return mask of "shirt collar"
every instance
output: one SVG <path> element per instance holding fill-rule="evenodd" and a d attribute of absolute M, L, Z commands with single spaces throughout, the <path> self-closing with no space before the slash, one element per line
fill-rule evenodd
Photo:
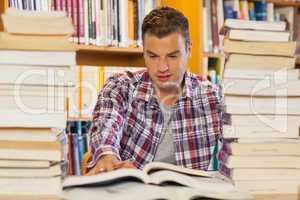
<path fill-rule="evenodd" d="M 139 81 L 140 82 L 137 86 L 136 90 L 134 92 L 133 97 L 146 102 L 150 101 L 153 96 L 154 92 L 152 84 L 152 81 L 147 71 L 145 71 L 141 77 Z M 189 72 L 186 72 L 184 76 L 184 84 L 182 97 L 184 98 L 185 97 L 192 99 L 193 93 L 192 76 Z"/>

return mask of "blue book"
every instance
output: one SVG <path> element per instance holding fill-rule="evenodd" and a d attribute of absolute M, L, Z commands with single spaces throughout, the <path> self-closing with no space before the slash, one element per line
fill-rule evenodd
<path fill-rule="evenodd" d="M 257 21 L 267 21 L 267 3 L 262 1 L 254 1 L 254 3 L 255 17 Z"/>
<path fill-rule="evenodd" d="M 73 167 L 74 175 L 81 175 L 80 170 L 80 165 L 79 148 L 79 143 L 78 134 L 76 133 L 72 133 L 72 141 L 73 153 L 72 151 L 73 159 Z"/>

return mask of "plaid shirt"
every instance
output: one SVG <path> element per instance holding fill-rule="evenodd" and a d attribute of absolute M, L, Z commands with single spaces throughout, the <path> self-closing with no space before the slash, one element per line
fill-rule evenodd
<path fill-rule="evenodd" d="M 155 155 L 156 150 L 162 135 L 163 117 L 158 101 L 153 95 L 153 89 L 151 80 L 147 71 L 140 71 L 140 72 L 120 74 L 109 79 L 100 93 L 93 114 L 93 122 L 90 131 L 91 156 L 88 164 L 88 168 L 93 167 L 96 163 L 100 156 L 109 153 L 113 153 L 118 156 L 120 160 L 126 160 L 130 159 L 136 167 L 141 168 L 146 164 L 152 161 Z M 222 131 L 223 97 L 220 88 L 213 84 L 187 72 L 184 77 L 185 84 L 182 95 L 172 107 L 171 130 L 173 134 L 176 164 L 190 168 L 207 170 L 216 144 L 221 135 Z"/>

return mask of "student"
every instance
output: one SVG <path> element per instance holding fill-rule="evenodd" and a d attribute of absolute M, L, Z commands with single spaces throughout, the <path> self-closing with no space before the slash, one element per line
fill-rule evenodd
<path fill-rule="evenodd" d="M 187 18 L 180 12 L 170 7 L 162 7 L 152 11 L 145 17 L 142 27 L 142 33 L 145 63 L 147 70 L 133 73 L 127 73 L 123 75 L 117 75 L 109 79 L 100 93 L 93 114 L 93 122 L 90 132 L 91 155 L 88 164 L 89 175 L 111 170 L 121 167 L 128 166 L 128 159 L 135 168 L 142 168 L 146 164 L 153 161 L 159 161 L 172 163 L 186 167 L 197 169 L 207 170 L 216 144 L 221 137 L 222 131 L 223 96 L 219 87 L 192 74 L 187 71 L 187 63 L 190 56 L 191 45 Z"/>

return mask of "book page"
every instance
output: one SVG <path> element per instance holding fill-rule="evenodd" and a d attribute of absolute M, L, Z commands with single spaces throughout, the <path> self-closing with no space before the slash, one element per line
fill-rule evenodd
<path fill-rule="evenodd" d="M 97 185 L 101 185 L 117 182 L 117 180 L 123 179 L 127 179 L 132 178 L 140 181 L 145 183 L 149 182 L 149 178 L 143 171 L 135 169 L 120 169 L 112 171 L 89 176 L 70 176 L 64 179 L 63 184 L 63 188 L 73 187 L 78 186 Z"/>
<path fill-rule="evenodd" d="M 159 162 L 153 162 L 146 165 L 143 170 L 147 174 L 151 174 L 156 172 L 154 171 L 164 170 L 168 170 L 191 175 L 207 177 L 211 177 L 213 176 L 215 172 L 209 171 L 200 170 L 187 168 L 171 164 L 167 163 Z"/>
<path fill-rule="evenodd" d="M 156 184 L 170 183 L 171 182 L 179 184 L 193 188 L 198 188 L 196 189 L 202 190 L 206 192 L 226 192 L 237 191 L 233 184 L 218 177 L 217 176 L 217 172 L 215 172 L 215 177 L 208 177 L 190 176 L 172 171 L 162 170 L 154 173 L 150 175 L 151 179 L 151 183 Z"/>

